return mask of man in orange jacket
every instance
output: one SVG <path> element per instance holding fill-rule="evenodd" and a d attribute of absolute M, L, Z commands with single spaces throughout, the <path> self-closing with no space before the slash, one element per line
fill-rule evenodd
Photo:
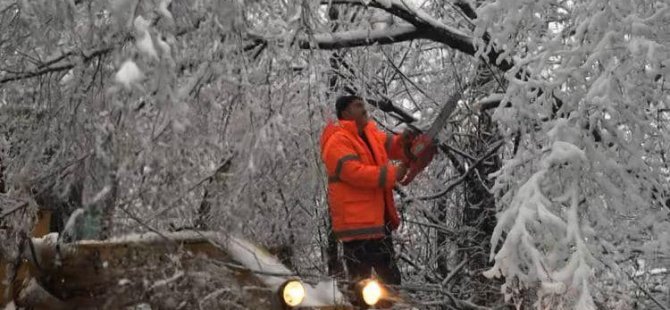
<path fill-rule="evenodd" d="M 392 190 L 396 182 L 402 180 L 407 171 L 406 160 L 404 149 L 408 139 L 403 139 L 404 135 L 396 135 L 380 131 L 373 122 L 368 121 L 368 116 L 363 100 L 356 96 L 342 96 L 336 100 L 337 121 L 329 122 L 323 132 L 321 139 L 321 155 L 328 174 L 328 200 L 333 232 L 337 239 L 342 241 L 345 262 L 351 278 L 355 280 L 370 277 L 372 267 L 383 282 L 390 284 L 400 284 L 401 280 L 400 273 L 394 259 L 394 252 L 391 231 L 397 229 L 400 223 L 400 219 L 394 203 Z M 403 160 L 398 164 L 393 164 L 390 159 Z"/>

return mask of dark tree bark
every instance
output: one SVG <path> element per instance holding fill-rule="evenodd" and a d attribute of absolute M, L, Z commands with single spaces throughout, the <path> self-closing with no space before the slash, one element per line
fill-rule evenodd
<path fill-rule="evenodd" d="M 326 221 L 327 242 L 325 251 L 326 257 L 326 261 L 329 275 L 336 278 L 344 276 L 344 269 L 342 261 L 339 256 L 338 247 L 339 243 L 333 232 L 331 219 L 328 213 L 326 216 Z M 330 96 L 327 98 L 333 98 L 340 90 L 339 84 L 340 78 L 339 70 L 343 66 L 347 66 L 344 62 L 344 51 L 336 50 L 330 56 L 329 61 L 331 69 L 328 73 L 329 90 Z M 328 15 L 332 24 L 331 31 L 336 32 L 341 25 L 338 21 L 341 16 L 340 7 L 334 5 L 330 5 Z M 352 22 L 356 17 L 358 12 L 354 12 L 351 18 Z M 346 85 L 343 89 L 349 89 Z M 344 7 L 345 11 L 349 8 Z"/>
<path fill-rule="evenodd" d="M 104 199 L 104 200 L 100 202 L 100 206 L 102 209 L 102 215 L 100 233 L 100 239 L 107 239 L 111 237 L 112 230 L 113 224 L 113 218 L 118 191 L 118 180 L 115 172 L 110 172 L 108 176 L 111 188 L 110 191 Z"/>
<path fill-rule="evenodd" d="M 328 274 L 333 277 L 339 277 L 344 275 L 344 270 L 342 262 L 338 254 L 338 241 L 333 233 L 331 220 L 329 215 L 327 215 L 327 233 L 326 258 L 328 270 Z M 336 51 L 331 54 L 330 60 L 331 72 L 329 72 L 329 89 L 331 94 L 337 94 L 338 90 L 339 75 L 337 73 L 342 63 L 343 52 Z M 333 96 L 329 96 L 330 99 Z"/>
<path fill-rule="evenodd" d="M 6 193 L 6 187 L 4 174 L 5 170 L 5 167 L 1 159 L 0 160 L 0 193 Z"/>
<path fill-rule="evenodd" d="M 220 183 L 215 181 L 219 176 L 229 172 L 232 166 L 232 160 L 235 156 L 230 156 L 222 161 L 222 162 L 214 174 L 207 179 L 207 185 L 205 187 L 202 200 L 198 208 L 194 227 L 197 229 L 205 230 L 209 229 L 208 221 L 210 217 L 211 207 L 211 200 L 209 188 L 213 184 Z M 225 180 L 223 182 L 223 186 L 225 186 Z"/>
<path fill-rule="evenodd" d="M 437 270 L 441 277 L 444 278 L 448 276 L 450 272 L 449 261 L 448 244 L 451 243 L 450 236 L 446 232 L 437 230 L 436 243 L 438 248 L 437 253 L 438 257 L 437 264 Z M 443 198 L 437 201 L 436 206 L 438 225 L 444 225 L 450 220 L 448 217 L 448 200 Z"/>
<path fill-rule="evenodd" d="M 463 211 L 462 224 L 466 229 L 465 238 L 460 239 L 459 249 L 467 249 L 465 254 L 469 260 L 466 268 L 472 277 L 470 281 L 477 283 L 479 287 L 486 288 L 492 280 L 483 277 L 482 272 L 491 267 L 489 260 L 490 246 L 490 238 L 496 225 L 496 212 L 495 197 L 489 190 L 496 180 L 488 176 L 502 167 L 502 163 L 498 155 L 494 155 L 476 167 L 476 171 L 467 177 L 464 184 L 465 207 Z M 482 114 L 479 126 L 480 137 L 476 141 L 472 141 L 471 150 L 476 154 L 481 156 L 485 152 L 489 143 L 498 139 L 495 135 L 491 136 L 480 133 L 495 132 L 495 125 L 488 115 Z M 472 301 L 479 304 L 493 304 L 499 301 L 499 292 L 484 289 L 476 291 L 477 295 L 473 297 Z"/>

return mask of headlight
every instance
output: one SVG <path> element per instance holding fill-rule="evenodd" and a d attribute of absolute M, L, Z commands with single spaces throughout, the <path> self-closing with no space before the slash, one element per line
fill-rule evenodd
<path fill-rule="evenodd" d="M 380 300 L 382 296 L 382 288 L 378 281 L 374 280 L 367 280 L 363 283 L 363 287 L 361 293 L 363 300 L 367 305 L 372 306 L 376 304 Z"/>
<path fill-rule="evenodd" d="M 298 280 L 289 280 L 283 284 L 280 288 L 280 296 L 285 305 L 292 307 L 296 307 L 304 300 L 305 294 L 305 290 L 303 284 Z"/>

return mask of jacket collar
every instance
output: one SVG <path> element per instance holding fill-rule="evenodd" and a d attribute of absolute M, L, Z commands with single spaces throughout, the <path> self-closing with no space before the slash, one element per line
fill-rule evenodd
<path fill-rule="evenodd" d="M 356 136 L 360 135 L 359 134 L 357 125 L 355 121 L 347 120 L 338 120 L 339 125 L 344 129 L 350 133 Z M 364 133 L 371 129 L 375 127 L 375 125 L 373 121 L 368 121 L 366 125 L 363 129 Z"/>
<path fill-rule="evenodd" d="M 357 126 L 355 121 L 340 120 L 334 119 L 329 119 L 322 133 L 321 138 L 321 151 L 323 152 L 326 145 L 329 139 L 337 132 L 341 132 L 343 131 L 355 139 L 359 137 Z M 370 120 L 364 129 L 365 131 L 369 130 L 370 126 L 374 127 L 375 125 Z"/>

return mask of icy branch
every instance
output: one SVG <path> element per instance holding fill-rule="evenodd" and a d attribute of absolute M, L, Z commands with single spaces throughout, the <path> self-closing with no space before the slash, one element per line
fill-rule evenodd
<path fill-rule="evenodd" d="M 472 37 L 456 28 L 449 26 L 434 18 L 422 10 L 411 5 L 408 1 L 400 0 L 377 0 L 366 3 L 356 0 L 330 0 L 321 2 L 326 3 L 332 1 L 332 4 L 348 4 L 353 5 L 368 6 L 381 9 L 408 22 L 413 25 L 421 32 L 420 37 L 444 44 L 469 55 L 474 56 L 477 50 Z M 504 60 L 498 63 L 497 59 L 502 54 L 493 48 L 487 55 L 490 63 L 505 71 L 509 70 L 513 66 L 512 62 Z"/>
<path fill-rule="evenodd" d="M 578 209 L 582 206 L 580 202 L 580 180 L 584 177 L 579 173 L 588 166 L 588 160 L 583 151 L 573 144 L 562 141 L 555 141 L 549 153 L 541 161 L 541 170 L 532 175 L 528 181 L 520 187 L 510 205 L 500 213 L 491 240 L 491 256 L 495 261 L 494 267 L 482 274 L 487 277 L 492 278 L 502 276 L 506 278 L 506 285 L 513 285 L 510 279 L 517 278 L 524 286 L 538 281 L 541 285 L 540 296 L 566 295 L 575 300 L 577 309 L 592 309 L 593 301 L 589 288 L 589 281 L 592 275 L 590 264 L 593 260 L 582 233 L 585 226 L 578 214 Z M 550 181 L 553 167 L 568 165 L 576 172 L 565 177 L 565 184 L 558 186 Z M 552 186 L 563 192 L 555 197 L 547 196 Z M 495 255 L 499 241 L 503 239 L 503 231 L 506 235 L 504 241 Z M 555 212 L 556 204 L 565 209 L 563 213 Z M 538 232 L 534 227 L 545 226 L 545 231 Z M 566 257 L 559 260 L 555 257 Z"/>
<path fill-rule="evenodd" d="M 370 45 L 375 44 L 390 44 L 412 40 L 422 38 L 427 38 L 424 32 L 411 25 L 403 25 L 381 30 L 357 30 L 341 32 L 316 34 L 310 38 L 305 38 L 299 41 L 298 46 L 303 49 L 317 48 L 326 50 Z"/>
<path fill-rule="evenodd" d="M 504 97 L 504 94 L 500 93 L 495 93 L 476 101 L 474 105 L 477 110 L 483 111 L 498 107 L 502 101 Z"/>
<path fill-rule="evenodd" d="M 408 198 L 402 202 L 407 203 L 414 201 L 424 201 L 436 199 L 444 196 L 450 192 L 451 190 L 464 181 L 467 176 L 475 171 L 476 167 L 477 167 L 485 160 L 495 153 L 498 149 L 504 145 L 504 141 L 499 141 L 487 150 L 488 151 L 471 166 L 460 176 L 455 180 L 446 185 L 444 190 L 438 193 L 420 197 Z"/>
<path fill-rule="evenodd" d="M 66 58 L 67 58 L 76 54 L 73 52 L 68 52 L 45 62 L 36 70 L 29 71 L 12 74 L 0 75 L 0 85 L 8 82 L 35 77 L 50 73 L 66 71 L 74 68 L 78 61 L 74 59 L 62 64 L 50 66 L 53 64 L 57 63 Z M 83 63 L 85 63 L 95 58 L 106 54 L 112 51 L 114 47 L 106 45 L 81 53 Z"/>

